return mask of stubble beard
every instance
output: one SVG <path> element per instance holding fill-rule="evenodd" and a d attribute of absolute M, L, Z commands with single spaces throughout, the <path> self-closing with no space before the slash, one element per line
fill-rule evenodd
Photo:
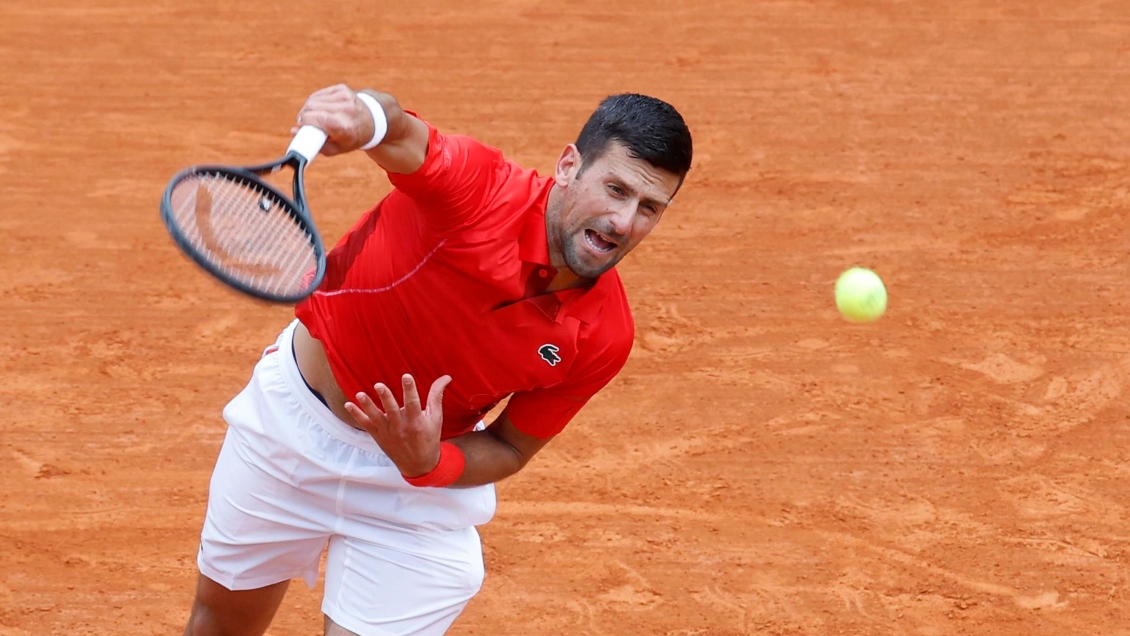
<path fill-rule="evenodd" d="M 585 229 L 581 228 L 567 235 L 562 248 L 562 254 L 566 265 L 573 273 L 582 278 L 589 279 L 594 279 L 611 269 L 622 259 L 624 253 L 619 253 L 615 250 L 607 255 L 607 259 L 594 263 L 585 256 L 591 255 L 584 236 Z"/>

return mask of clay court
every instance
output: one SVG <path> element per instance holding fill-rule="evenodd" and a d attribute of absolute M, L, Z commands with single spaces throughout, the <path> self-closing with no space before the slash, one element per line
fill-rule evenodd
<path fill-rule="evenodd" d="M 474 135 L 545 174 L 602 96 L 645 91 L 676 104 L 696 135 L 696 166 L 658 231 L 620 266 L 636 312 L 637 341 L 626 369 L 524 472 L 500 484 L 498 516 L 483 529 L 487 583 L 450 633 L 489 636 L 540 634 L 711 636 L 762 634 L 1112 636 L 1130 634 L 1130 290 L 1130 18 L 1122 1 L 723 0 L 683 3 L 518 0 L 318 3 L 51 0 L 0 6 L 0 228 L 4 325 L 0 348 L 0 634 L 179 634 L 190 606 L 209 475 L 224 432 L 220 409 L 246 382 L 256 358 L 293 314 L 231 293 L 195 268 L 172 244 L 158 218 L 158 199 L 170 175 L 189 163 L 253 163 L 279 155 L 306 94 L 337 81 L 387 90 L 442 129 Z M 306 177 L 314 214 L 331 244 L 390 186 L 362 155 L 316 161 Z M 891 309 L 876 325 L 851 325 L 838 316 L 830 292 L 837 274 L 853 264 L 874 268 L 888 283 Z M 294 584 L 270 634 L 321 634 L 320 593 Z"/>

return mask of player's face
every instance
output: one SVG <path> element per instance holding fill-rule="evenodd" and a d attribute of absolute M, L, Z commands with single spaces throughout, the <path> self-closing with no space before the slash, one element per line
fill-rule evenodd
<path fill-rule="evenodd" d="M 567 147 L 557 165 L 556 184 L 563 189 L 561 205 L 555 210 L 547 210 L 547 233 L 551 251 L 558 251 L 565 265 L 580 278 L 594 278 L 611 268 L 646 237 L 659 221 L 679 185 L 679 177 L 632 156 L 623 145 L 614 142 L 600 157 L 585 163 L 573 145 Z"/>

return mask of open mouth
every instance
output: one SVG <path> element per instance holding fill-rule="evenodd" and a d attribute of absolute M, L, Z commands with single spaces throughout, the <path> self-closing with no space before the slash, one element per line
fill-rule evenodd
<path fill-rule="evenodd" d="M 585 229 L 584 234 L 585 240 L 591 248 L 600 253 L 607 253 L 612 251 L 617 247 L 617 243 L 609 239 L 603 235 L 590 229 Z"/>

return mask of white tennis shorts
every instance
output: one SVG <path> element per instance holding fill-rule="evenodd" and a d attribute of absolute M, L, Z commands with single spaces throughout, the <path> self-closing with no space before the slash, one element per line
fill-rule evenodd
<path fill-rule="evenodd" d="M 442 635 L 481 587 L 485 570 L 477 526 L 487 523 L 495 513 L 494 485 L 467 488 L 419 488 L 408 485 L 371 436 L 340 421 L 306 386 L 294 360 L 292 346 L 293 323 L 278 337 L 277 348 L 258 361 L 249 385 L 224 408 L 223 415 L 229 426 L 213 473 L 197 565 L 203 575 L 232 590 L 254 589 L 299 577 L 314 587 L 322 552 L 327 549 L 323 612 L 339 625 L 363 636 Z"/>

